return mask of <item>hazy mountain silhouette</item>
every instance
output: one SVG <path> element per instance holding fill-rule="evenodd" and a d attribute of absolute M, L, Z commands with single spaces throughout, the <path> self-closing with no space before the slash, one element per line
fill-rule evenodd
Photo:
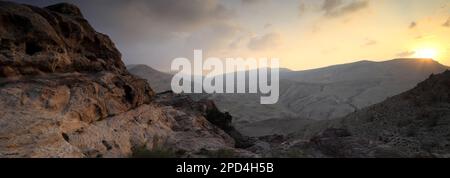
<path fill-rule="evenodd" d="M 129 72 L 133 74 L 141 77 L 147 80 L 149 82 L 148 83 L 152 84 L 152 88 L 157 93 L 166 91 L 171 89 L 170 84 L 172 77 L 172 75 L 156 70 L 146 65 L 128 65 L 127 68 Z"/>

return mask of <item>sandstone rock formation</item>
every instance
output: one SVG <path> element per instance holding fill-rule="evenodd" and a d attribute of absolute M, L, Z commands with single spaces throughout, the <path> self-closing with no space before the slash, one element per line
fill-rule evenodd
<path fill-rule="evenodd" d="M 148 150 L 164 147 L 175 151 L 178 156 L 197 156 L 205 150 L 211 151 L 223 149 L 227 149 L 237 152 L 236 156 L 256 156 L 249 152 L 235 148 L 235 140 L 224 131 L 207 119 L 208 111 L 215 108 L 208 103 L 195 103 L 199 107 L 209 108 L 205 110 L 195 110 L 190 107 L 194 104 L 179 102 L 180 106 L 172 105 L 177 96 L 168 94 L 156 96 L 145 80 L 129 74 L 121 59 L 121 55 L 108 36 L 95 31 L 84 18 L 76 6 L 64 3 L 43 8 L 7 2 L 0 2 L 0 108 L 0 157 L 130 157 L 134 149 L 143 147 Z"/>
<path fill-rule="evenodd" d="M 31 6 L 23 5 L 19 5 L 7 2 L 1 2 L 1 8 L 0 13 L 1 19 L 0 23 L 1 53 L 1 76 L 6 77 L 21 75 L 35 75 L 45 73 L 90 72 L 108 71 L 118 73 L 124 73 L 126 69 L 121 59 L 121 55 L 112 42 L 106 35 L 96 32 L 82 16 L 79 9 L 73 5 L 67 4 L 59 4 L 47 7 L 43 9 Z"/>

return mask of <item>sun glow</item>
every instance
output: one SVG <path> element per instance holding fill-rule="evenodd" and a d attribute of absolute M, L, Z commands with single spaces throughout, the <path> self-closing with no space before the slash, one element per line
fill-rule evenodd
<path fill-rule="evenodd" d="M 415 57 L 420 58 L 436 59 L 437 55 L 438 55 L 438 51 L 436 49 L 432 48 L 422 48 L 424 49 L 419 49 L 415 51 Z"/>

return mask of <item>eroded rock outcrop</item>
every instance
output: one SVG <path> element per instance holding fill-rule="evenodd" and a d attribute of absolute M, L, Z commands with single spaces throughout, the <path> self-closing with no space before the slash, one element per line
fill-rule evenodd
<path fill-rule="evenodd" d="M 0 108 L 0 157 L 129 157 L 134 149 L 142 147 L 149 150 L 159 147 L 165 147 L 175 151 L 181 156 L 198 156 L 201 152 L 227 149 L 236 152 L 238 156 L 256 156 L 249 152 L 235 148 L 235 140 L 207 117 L 208 110 L 192 109 L 193 103 L 184 103 L 178 100 L 176 95 L 156 95 L 146 81 L 129 74 L 122 61 L 120 53 L 108 37 L 95 31 L 84 18 L 76 6 L 64 3 L 42 8 L 7 2 L 0 2 Z M 195 106 L 202 108 L 209 107 L 206 103 L 195 103 Z"/>
<path fill-rule="evenodd" d="M 0 2 L 0 18 L 1 58 L 0 63 L 1 69 L 0 76 L 7 77 L 21 75 L 36 75 L 45 73 L 90 72 L 110 71 L 116 73 L 125 73 L 126 69 L 122 61 L 120 52 L 115 48 L 114 44 L 106 35 L 96 32 L 82 16 L 79 9 L 73 5 L 69 4 L 59 4 L 47 7 L 43 9 L 34 6 L 20 5 L 8 2 Z"/>

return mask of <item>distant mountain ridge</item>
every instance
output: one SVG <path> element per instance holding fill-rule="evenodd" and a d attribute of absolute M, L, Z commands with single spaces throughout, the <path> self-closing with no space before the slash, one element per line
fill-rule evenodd
<path fill-rule="evenodd" d="M 259 94 L 218 94 L 200 95 L 199 98 L 206 98 L 214 100 L 219 108 L 229 112 L 236 118 L 234 123 L 240 131 L 246 134 L 255 136 L 294 131 L 296 127 L 312 120 L 327 120 L 341 117 L 365 107 L 378 103 L 391 96 L 395 95 L 412 88 L 418 83 L 426 79 L 430 74 L 442 72 L 450 68 L 430 59 L 394 59 L 382 62 L 362 61 L 353 63 L 331 66 L 323 68 L 301 71 L 280 70 L 280 99 L 278 103 L 273 105 L 261 105 L 259 102 Z M 294 123 L 290 125 L 281 124 L 276 125 L 284 121 Z M 130 71 L 139 76 L 136 72 Z"/>
<path fill-rule="evenodd" d="M 443 65 L 438 62 L 431 59 L 409 58 L 401 58 L 378 62 L 372 61 L 367 61 L 367 60 L 344 64 L 336 65 L 315 69 L 282 73 L 281 78 L 302 82 L 313 83 L 330 83 L 348 81 L 366 80 L 369 78 L 386 78 L 395 77 L 405 79 L 410 79 L 416 77 L 423 77 L 423 75 L 428 75 L 432 72 L 439 71 L 441 72 L 448 67 Z"/>
<path fill-rule="evenodd" d="M 163 92 L 171 89 L 170 84 L 172 76 L 171 74 L 164 73 L 146 65 L 139 64 L 137 65 L 128 65 L 126 66 L 129 72 L 133 74 L 141 77 L 147 80 L 149 82 L 148 83 L 152 84 L 152 88 L 157 92 Z"/>

